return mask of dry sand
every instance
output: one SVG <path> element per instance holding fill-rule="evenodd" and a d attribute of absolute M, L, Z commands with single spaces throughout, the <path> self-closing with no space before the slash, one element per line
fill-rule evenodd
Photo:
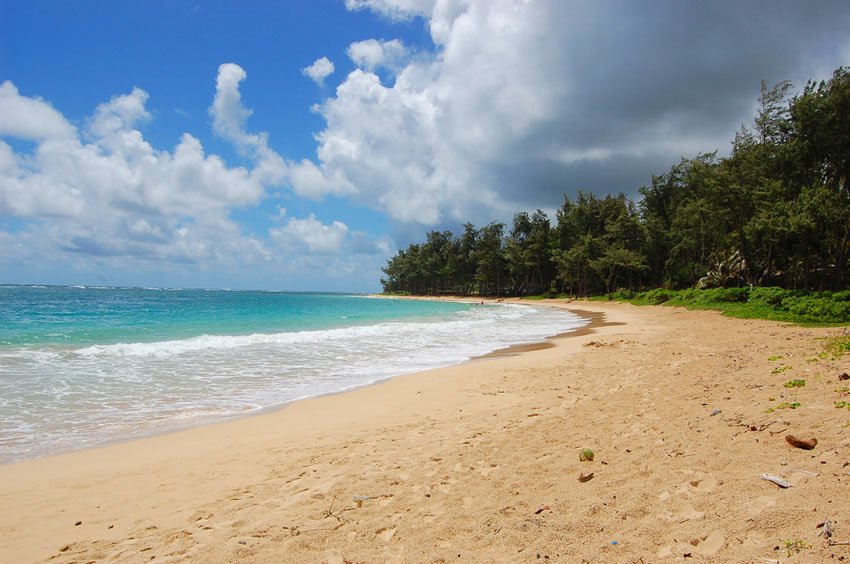
<path fill-rule="evenodd" d="M 348 393 L 299 402 L 274 413 L 111 446 L 0 467 L 0 561 L 243 562 L 581 562 L 642 562 L 689 559 L 722 562 L 789 561 L 785 540 L 805 543 L 793 561 L 850 560 L 850 545 L 828 546 L 816 526 L 826 518 L 832 520 L 836 541 L 850 541 L 850 410 L 833 407 L 843 397 L 837 373 L 850 371 L 850 357 L 817 359 L 825 337 L 840 334 L 842 329 L 812 329 L 671 308 L 558 303 L 594 313 L 596 326 L 580 335 L 555 339 L 553 347 L 489 357 L 459 366 L 403 377 Z M 815 450 L 795 449 L 785 442 L 786 434 L 819 439 Z M 786 490 L 760 478 L 762 472 L 784 477 L 794 485 Z M 593 448 L 593 462 L 579 462 L 581 447 Z M 806 379 L 805 388 L 784 388 L 790 379 Z M 796 409 L 776 409 L 782 402 L 802 404 Z"/>

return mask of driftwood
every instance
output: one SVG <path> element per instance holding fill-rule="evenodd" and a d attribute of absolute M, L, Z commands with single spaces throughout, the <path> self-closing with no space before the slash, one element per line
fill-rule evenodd
<path fill-rule="evenodd" d="M 760 476 L 764 480 L 769 481 L 777 485 L 782 488 L 789 488 L 794 486 L 791 483 L 784 479 L 776 476 L 764 473 Z"/>

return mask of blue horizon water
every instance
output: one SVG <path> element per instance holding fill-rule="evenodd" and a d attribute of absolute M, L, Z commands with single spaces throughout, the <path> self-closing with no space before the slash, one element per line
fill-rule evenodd
<path fill-rule="evenodd" d="M 0 464 L 23 460 L 202 423 L 282 405 L 295 400 L 350 389 L 394 376 L 454 364 L 510 345 L 532 342 L 582 326 L 587 322 L 565 311 L 522 305 L 483 306 L 454 302 L 375 298 L 359 295 L 229 290 L 0 285 Z"/>

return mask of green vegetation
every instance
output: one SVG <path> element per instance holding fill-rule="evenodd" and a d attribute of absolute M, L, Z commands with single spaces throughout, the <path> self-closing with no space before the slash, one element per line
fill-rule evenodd
<path fill-rule="evenodd" d="M 845 401 L 836 401 L 834 405 L 836 409 L 850 408 L 850 403 L 849 403 Z"/>
<path fill-rule="evenodd" d="M 599 296 L 648 303 L 719 309 L 730 315 L 815 323 L 847 323 L 850 317 L 850 68 L 841 67 L 826 81 L 808 83 L 802 92 L 792 96 L 790 83 L 782 82 L 771 89 L 763 84 L 754 123 L 735 134 L 731 156 L 720 158 L 713 152 L 685 159 L 638 190 L 637 203 L 623 195 L 601 197 L 579 191 L 574 200 L 566 196 L 553 221 L 542 211 L 516 213 L 510 227 L 497 221 L 479 229 L 467 222 L 459 236 L 449 231 L 430 231 L 422 243 L 412 244 L 388 260 L 382 285 L 387 293 L 517 296 Z"/>
<path fill-rule="evenodd" d="M 845 336 L 836 337 L 828 340 L 825 349 L 826 356 L 831 356 L 834 358 L 838 358 L 846 354 L 850 354 L 850 335 L 843 335 Z"/>
<path fill-rule="evenodd" d="M 784 541 L 784 546 L 787 552 L 787 556 L 790 557 L 795 553 L 801 552 L 801 550 L 811 548 L 811 545 L 800 539 L 795 539 L 793 540 L 788 540 Z"/>
<path fill-rule="evenodd" d="M 795 379 L 796 380 L 791 380 L 785 383 L 783 387 L 790 388 L 799 387 L 803 387 L 807 384 L 805 380 Z"/>
<path fill-rule="evenodd" d="M 802 404 L 798 402 L 782 402 L 776 406 L 769 408 L 764 411 L 767 413 L 771 413 L 779 409 L 795 409 L 800 408 Z"/>
<path fill-rule="evenodd" d="M 850 322 L 850 291 L 822 291 L 786 290 L 776 287 L 743 287 L 731 288 L 672 290 L 658 289 L 645 292 L 615 292 L 610 298 L 630 302 L 637 305 L 660 304 L 685 307 L 692 309 L 709 309 L 722 311 L 726 315 L 743 318 L 768 319 L 807 324 L 845 324 Z M 774 361 L 783 357 L 772 357 L 768 359 Z"/>
<path fill-rule="evenodd" d="M 784 357 L 781 355 L 773 355 L 767 358 L 770 361 L 774 361 L 782 359 Z"/>

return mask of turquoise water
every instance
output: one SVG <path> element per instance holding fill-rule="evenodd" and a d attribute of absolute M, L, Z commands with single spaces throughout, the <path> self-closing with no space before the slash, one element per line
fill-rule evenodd
<path fill-rule="evenodd" d="M 181 339 L 203 335 L 242 335 L 260 332 L 269 333 L 333 328 L 376 323 L 398 318 L 419 319 L 467 309 L 467 304 L 405 300 L 380 300 L 334 294 L 312 294 L 252 291 L 114 288 L 19 286 L 0 286 L 0 346 L 65 345 L 102 344 L 126 342 L 149 342 Z"/>
<path fill-rule="evenodd" d="M 19 286 L 0 286 L 0 463 L 22 460 L 241 415 L 303 398 L 353 388 L 393 376 L 456 363 L 513 344 L 532 342 L 582 326 L 586 322 L 564 311 L 528 306 L 492 306 L 426 301 L 383 299 L 344 295 L 212 290 Z"/>

